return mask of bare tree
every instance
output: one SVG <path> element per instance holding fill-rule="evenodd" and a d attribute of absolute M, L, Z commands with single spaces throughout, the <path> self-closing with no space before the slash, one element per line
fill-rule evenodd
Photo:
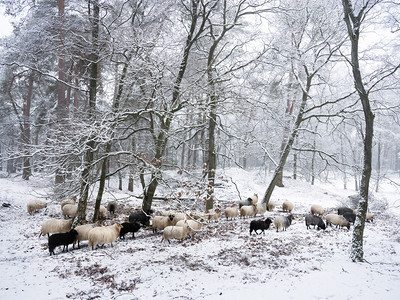
<path fill-rule="evenodd" d="M 144 197 L 142 207 L 143 211 L 148 212 L 151 210 L 152 202 L 156 189 L 158 185 L 161 173 L 162 159 L 164 155 L 169 137 L 169 132 L 174 115 L 183 108 L 183 101 L 181 93 L 182 82 L 184 78 L 188 65 L 189 57 L 193 46 L 203 33 L 205 26 L 205 19 L 201 19 L 201 14 L 209 14 L 210 11 L 200 9 L 200 3 L 203 1 L 195 0 L 191 0 L 189 6 L 184 6 L 189 18 L 188 30 L 182 56 L 179 65 L 179 69 L 174 81 L 171 98 L 169 102 L 165 104 L 163 108 L 164 112 L 160 115 L 158 115 L 159 123 L 159 128 L 157 133 L 155 129 L 155 123 L 151 121 L 152 134 L 155 146 L 154 165 L 151 172 L 150 183 L 144 186 Z"/>
<path fill-rule="evenodd" d="M 357 220 L 354 227 L 352 243 L 351 259 L 356 262 L 362 262 L 364 253 L 363 248 L 363 238 L 365 219 L 368 207 L 369 186 L 372 167 L 372 152 L 373 130 L 374 116 L 372 112 L 368 93 L 364 85 L 361 73 L 359 55 L 359 43 L 361 26 L 365 17 L 369 10 L 373 8 L 379 1 L 366 1 L 362 7 L 355 11 L 350 0 L 342 0 L 344 12 L 344 19 L 346 23 L 348 35 L 351 42 L 351 63 L 354 79 L 355 87 L 361 101 L 364 113 L 365 126 L 364 141 L 364 160 L 360 188 L 360 200 L 358 204 L 357 216 Z"/>
<path fill-rule="evenodd" d="M 8 89 L 8 95 L 10 99 L 14 112 L 18 120 L 21 137 L 20 142 L 22 149 L 23 164 L 22 171 L 22 178 L 28 181 L 32 173 L 31 166 L 31 157 L 30 153 L 31 141 L 31 111 L 33 91 L 34 79 L 34 71 L 26 70 L 12 77 Z M 13 95 L 14 86 L 16 81 L 23 81 L 27 86 L 26 96 L 22 96 L 22 98 L 18 102 Z M 27 77 L 25 81 L 23 77 Z M 21 102 L 22 99 L 22 104 L 17 104 Z"/>
<path fill-rule="evenodd" d="M 59 34 L 60 44 L 58 56 L 58 71 L 57 94 L 58 98 L 57 105 L 57 118 L 58 126 L 63 129 L 58 132 L 61 134 L 65 128 L 65 120 L 67 116 L 67 112 L 66 97 L 65 92 L 66 90 L 64 82 L 66 81 L 66 74 L 65 50 L 63 45 L 65 42 L 64 24 L 65 6 L 64 0 L 57 0 L 58 10 L 58 21 L 59 29 L 58 27 Z M 56 170 L 55 179 L 56 184 L 64 182 L 65 178 L 65 166 L 63 166 Z"/>
<path fill-rule="evenodd" d="M 298 7 L 294 10 L 298 16 L 299 10 L 304 14 L 296 19 L 288 15 L 286 20 L 289 27 L 295 29 L 291 35 L 291 48 L 287 49 L 282 54 L 286 60 L 290 62 L 291 70 L 288 71 L 293 73 L 301 90 L 301 98 L 295 119 L 286 143 L 282 149 L 279 160 L 276 164 L 274 173 L 265 193 L 263 199 L 263 203 L 268 203 L 280 177 L 296 137 L 300 129 L 300 125 L 306 120 L 313 117 L 311 113 L 313 106 L 309 103 L 311 88 L 318 83 L 316 79 L 321 73 L 323 69 L 330 61 L 341 45 L 341 41 L 336 34 L 331 32 L 336 32 L 337 23 L 326 23 L 320 16 L 321 12 L 327 15 L 331 13 L 331 9 L 336 5 L 327 6 L 308 3 L 308 5 L 303 7 Z M 306 112 L 310 113 L 307 116 Z"/>
<path fill-rule="evenodd" d="M 97 93 L 98 75 L 99 53 L 99 40 L 100 6 L 98 0 L 92 1 L 93 16 L 90 15 L 92 27 L 91 29 L 92 37 L 92 45 L 91 62 L 90 73 L 89 96 L 89 100 L 88 119 L 94 122 L 96 114 L 96 103 Z M 94 156 L 95 142 L 92 137 L 88 137 L 87 148 L 84 159 L 84 164 L 81 176 L 81 185 L 80 196 L 78 205 L 77 218 L 76 222 L 79 224 L 83 224 L 86 219 L 86 211 L 89 194 L 90 181 L 89 177 Z"/>

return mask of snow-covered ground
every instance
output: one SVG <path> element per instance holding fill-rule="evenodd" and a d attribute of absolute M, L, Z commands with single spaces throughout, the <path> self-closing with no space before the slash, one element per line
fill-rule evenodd
<path fill-rule="evenodd" d="M 38 237 L 42 221 L 51 218 L 62 218 L 59 203 L 49 200 L 49 206 L 32 216 L 26 213 L 26 202 L 44 195 L 48 181 L 37 177 L 27 182 L 15 177 L 11 178 L 0 178 L 0 203 L 10 203 L 12 207 L 0 207 L 0 299 L 235 299 L 400 299 L 400 235 L 399 231 L 400 209 L 399 187 L 387 181 L 381 182 L 380 193 L 374 193 L 369 209 L 375 216 L 374 223 L 366 223 L 364 248 L 367 263 L 352 263 L 349 258 L 352 230 L 331 228 L 326 230 L 306 229 L 304 218 L 311 204 L 320 204 L 329 212 L 341 205 L 349 203 L 348 196 L 356 194 L 354 190 L 343 190 L 341 181 L 311 185 L 307 182 L 285 178 L 285 188 L 275 188 L 272 199 L 278 205 L 274 211 L 265 213 L 265 217 L 273 217 L 284 213 L 279 210 L 283 200 L 291 200 L 295 205 L 295 219 L 286 232 L 278 232 L 272 227 L 264 234 L 249 236 L 249 224 L 252 219 L 221 220 L 207 225 L 191 239 L 187 239 L 182 242 L 160 243 L 162 234 L 153 234 L 151 230 L 141 229 L 136 235 L 136 239 L 129 238 L 93 251 L 83 242 L 81 248 L 62 253 L 62 247 L 55 248 L 56 256 L 49 256 L 46 237 Z M 225 178 L 232 178 L 236 186 L 229 180 L 216 188 L 216 199 L 238 201 L 237 188 L 244 199 L 256 193 L 261 197 L 265 191 L 269 178 L 264 178 L 255 171 L 231 169 L 224 172 Z M 108 216 L 107 223 L 126 221 L 131 207 L 140 207 L 140 200 L 129 196 L 128 192 L 110 187 L 106 195 L 105 203 L 115 197 L 119 198 L 119 209 L 114 217 Z M 163 202 L 154 202 L 154 209 L 163 210 Z M 223 207 L 227 206 L 226 201 L 220 201 Z M 400 178 L 391 178 L 400 184 Z"/>

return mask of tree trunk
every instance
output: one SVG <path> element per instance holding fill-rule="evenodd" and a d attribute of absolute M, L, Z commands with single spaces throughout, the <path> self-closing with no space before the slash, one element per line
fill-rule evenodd
<path fill-rule="evenodd" d="M 105 158 L 102 163 L 101 173 L 99 183 L 99 187 L 98 192 L 95 203 L 94 213 L 92 221 L 93 223 L 97 222 L 99 214 L 99 211 L 104 191 L 106 178 L 107 170 L 107 164 L 108 160 Z M 109 153 L 111 150 L 111 144 L 107 144 L 106 149 L 106 153 Z"/>
<path fill-rule="evenodd" d="M 99 56 L 98 52 L 99 48 L 98 40 L 99 36 L 100 10 L 98 0 L 93 0 L 93 17 L 91 18 L 92 26 L 92 43 L 93 45 L 91 57 L 90 77 L 89 88 L 89 120 L 94 121 L 95 117 L 97 87 L 98 71 L 98 64 Z M 77 214 L 77 224 L 83 224 L 86 218 L 87 201 L 88 201 L 90 182 L 90 171 L 92 168 L 92 164 L 94 156 L 92 149 L 95 149 L 95 143 L 90 136 L 87 144 L 87 148 L 84 159 L 84 167 L 81 176 L 81 188 Z"/>
<path fill-rule="evenodd" d="M 311 185 L 314 185 L 315 181 L 315 168 L 316 150 L 316 136 L 314 135 L 313 145 L 313 149 L 311 163 Z M 318 125 L 317 125 L 315 129 L 315 133 L 317 131 Z"/>
<path fill-rule="evenodd" d="M 292 93 L 292 92 L 294 88 L 295 84 L 293 84 L 293 73 L 290 73 L 289 80 L 288 90 L 287 101 L 287 106 L 285 112 L 285 116 L 283 137 L 281 145 L 281 153 L 284 151 L 290 134 L 290 128 L 292 120 L 292 117 L 297 96 L 297 92 Z M 278 172 L 278 177 L 276 182 L 276 186 L 280 187 L 284 187 L 283 180 L 283 168 Z M 293 97 L 292 99 L 292 95 L 293 93 Z"/>
<path fill-rule="evenodd" d="M 217 114 L 216 115 L 217 107 L 217 97 L 215 91 L 215 82 L 213 76 L 212 63 L 214 60 L 214 52 L 216 48 L 217 44 L 214 43 L 210 50 L 208 61 L 208 69 L 207 73 L 208 77 L 209 96 L 209 106 L 210 110 L 209 114 L 208 135 L 208 155 L 207 172 L 208 186 L 207 190 L 206 211 L 213 208 L 214 198 L 215 172 L 216 172 L 216 160 L 215 137 L 216 122 Z"/>
<path fill-rule="evenodd" d="M 22 178 L 28 181 L 32 173 L 31 166 L 30 152 L 29 149 L 31 142 L 31 134 L 30 115 L 32 99 L 33 90 L 34 76 L 34 71 L 31 71 L 30 76 L 29 74 L 28 93 L 26 99 L 26 101 L 23 106 L 23 119 L 22 142 L 24 151 L 23 160 L 23 167 Z"/>
<path fill-rule="evenodd" d="M 134 179 L 132 171 L 132 168 L 130 168 L 128 182 L 128 191 L 133 192 L 134 190 Z"/>
<path fill-rule="evenodd" d="M 279 179 L 280 173 L 282 173 L 285 164 L 288 156 L 293 145 L 295 139 L 297 135 L 298 130 L 303 120 L 302 120 L 304 112 L 308 97 L 308 93 L 311 87 L 311 83 L 312 81 L 313 75 L 311 76 L 307 76 L 306 90 L 303 91 L 301 104 L 296 119 L 293 129 L 283 150 L 278 164 L 275 168 L 274 174 L 265 194 L 262 202 L 268 204 L 274 189 Z"/>
<path fill-rule="evenodd" d="M 207 193 L 206 210 L 212 209 L 214 200 L 214 190 L 215 180 L 216 164 L 215 133 L 216 121 L 215 123 L 216 115 L 216 105 L 212 103 L 209 119 L 209 128 L 208 133 L 209 131 L 208 150 L 208 167 L 207 171 L 208 185 Z"/>
<path fill-rule="evenodd" d="M 293 156 L 293 179 L 296 180 L 297 178 L 297 153 L 294 153 Z"/>
<path fill-rule="evenodd" d="M 151 212 L 152 202 L 156 189 L 158 185 L 158 181 L 156 173 L 152 173 L 151 177 L 151 181 L 147 188 L 144 192 L 144 198 L 142 206 L 142 210 L 146 213 L 148 214 Z"/>
<path fill-rule="evenodd" d="M 345 160 L 344 149 L 343 134 L 341 134 L 340 137 L 340 144 L 341 154 L 341 158 L 343 165 L 343 187 L 346 191 L 347 187 L 347 179 L 346 162 Z M 345 124 L 344 127 L 345 129 Z"/>
<path fill-rule="evenodd" d="M 358 205 L 356 220 L 354 226 L 352 241 L 352 247 L 350 257 L 355 262 L 364 262 L 363 237 L 365 222 L 365 218 L 368 208 L 369 186 L 372 168 L 372 154 L 373 128 L 374 116 L 370 107 L 369 96 L 365 89 L 361 74 L 359 62 L 359 53 L 358 49 L 360 33 L 360 27 L 365 16 L 368 6 L 368 1 L 362 9 L 360 9 L 360 13 L 356 16 L 354 13 L 352 5 L 350 0 L 342 0 L 344 11 L 344 19 L 347 26 L 347 30 L 351 43 L 351 63 L 355 86 L 361 101 L 363 109 L 365 121 L 364 146 L 364 158 L 362 174 L 360 186 L 360 199 Z"/>
<path fill-rule="evenodd" d="M 66 81 L 66 76 L 65 51 L 63 45 L 65 37 L 64 28 L 64 16 L 65 12 L 64 8 L 64 0 L 57 0 L 58 6 L 59 30 L 60 45 L 60 49 L 58 55 L 58 72 L 57 93 L 58 97 L 57 108 L 57 120 L 59 125 L 58 134 L 58 139 L 61 139 L 61 135 L 63 134 L 65 119 L 67 114 L 66 109 L 67 111 L 65 96 L 65 90 L 66 90 L 64 82 Z M 62 165 L 57 168 L 55 174 L 55 182 L 56 184 L 65 182 L 65 170 L 66 166 Z"/>
<path fill-rule="evenodd" d="M 144 189 L 144 196 L 142 205 L 142 209 L 147 213 L 149 213 L 151 209 L 153 197 L 158 184 L 159 173 L 161 168 L 161 163 L 166 147 L 168 140 L 168 135 L 174 114 L 172 111 L 160 118 L 160 128 L 158 134 L 153 133 L 155 145 L 155 154 L 154 158 L 155 164 L 153 169 L 152 167 L 151 181 L 147 188 Z M 187 36 L 182 58 L 179 66 L 179 70 L 172 90 L 172 97 L 170 103 L 171 110 L 175 112 L 180 110 L 182 107 L 180 102 L 181 86 L 188 64 L 188 60 L 191 49 L 196 40 L 199 38 L 200 34 L 203 30 L 205 24 L 203 23 L 197 34 L 195 34 L 199 15 L 198 8 L 200 0 L 191 0 L 191 22 L 189 31 Z"/>
<path fill-rule="evenodd" d="M 377 162 L 376 166 L 377 170 L 377 177 L 375 189 L 375 192 L 379 192 L 379 188 L 381 173 L 381 162 L 382 148 L 382 144 L 380 136 L 379 135 L 377 149 L 378 150 L 377 157 Z"/>
<path fill-rule="evenodd" d="M 128 191 L 133 192 L 134 188 L 134 170 L 133 165 L 134 161 L 133 160 L 129 168 L 129 172 L 128 187 Z M 135 137 L 132 137 L 131 144 L 131 149 L 132 153 L 136 153 L 136 142 Z"/>

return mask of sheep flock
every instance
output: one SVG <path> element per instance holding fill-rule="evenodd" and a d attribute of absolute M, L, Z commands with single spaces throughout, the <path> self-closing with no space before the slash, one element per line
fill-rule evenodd
<path fill-rule="evenodd" d="M 10 258 L 2 264 L 7 272 L 17 263 L 25 268 L 29 274 L 46 275 L 47 290 L 52 298 L 88 299 L 100 294 L 106 299 L 124 299 L 121 295 L 134 295 L 139 299 L 151 298 L 168 299 L 182 295 L 190 298 L 216 298 L 222 292 L 221 299 L 228 299 L 228 290 L 234 294 L 236 289 L 252 290 L 255 285 L 262 287 L 268 296 L 270 290 L 264 288 L 272 284 L 293 284 L 295 279 L 303 280 L 307 275 L 327 277 L 325 271 L 331 271 L 336 263 L 338 275 L 333 272 L 333 280 L 337 280 L 341 274 L 345 279 L 357 275 L 347 264 L 354 224 L 350 222 L 350 230 L 345 226 L 326 224 L 326 215 L 338 213 L 338 208 L 345 206 L 351 209 L 344 213 L 354 214 L 355 204 L 346 198 L 349 193 L 325 188 L 307 189 L 298 183 L 299 189 L 290 188 L 279 190 L 272 197 L 276 208 L 252 216 L 240 217 L 239 200 L 233 189 L 217 187 L 213 211 L 203 211 L 203 202 L 196 206 L 191 206 L 184 202 L 157 200 L 153 201 L 151 214 L 142 214 L 140 209 L 141 199 L 125 198 L 126 193 L 113 190 L 115 197 L 106 196 L 101 204 L 108 208 L 108 200 L 117 202 L 113 211 L 107 211 L 104 219 L 92 225 L 94 199 L 89 200 L 85 227 L 79 228 L 72 225 L 79 234 L 74 246 L 67 240 L 58 240 L 50 257 L 47 234 L 38 238 L 42 223 L 50 219 L 71 221 L 72 217 L 63 215 L 58 199 L 46 198 L 47 207 L 39 209 L 31 214 L 27 214 L 26 203 L 36 195 L 13 202 L 19 197 L 8 198 L 12 206 L 3 209 L 4 231 L 9 231 L 4 238 L 3 252 Z M 384 261 L 389 254 L 383 255 L 384 244 L 388 253 L 399 252 L 388 243 L 398 238 L 395 232 L 395 218 L 380 209 L 382 202 L 371 203 L 369 208 L 374 218 L 366 224 L 366 258 L 371 262 Z M 153 218 L 166 214 L 185 218 L 167 226 L 184 226 L 185 220 L 190 226 L 184 239 L 177 235 L 183 230 L 168 229 L 174 235 L 164 240 L 164 228 L 153 233 L 152 226 Z M 111 242 L 98 243 L 93 249 L 89 245 L 88 232 L 95 227 L 106 227 L 121 223 L 120 236 Z M 318 218 L 312 218 L 307 230 L 306 216 L 311 214 L 311 204 L 320 204 L 324 209 L 324 215 L 312 215 L 322 219 L 325 231 Z M 288 227 L 276 229 L 274 221 L 278 216 L 287 217 L 292 213 L 293 219 Z M 262 206 L 262 188 L 241 192 L 242 200 L 258 192 L 257 207 Z M 19 285 L 32 292 L 34 284 L 34 278 L 25 277 Z M 141 218 L 146 225 L 139 221 L 130 222 L 130 215 Z M 208 282 L 216 282 L 216 286 L 203 290 Z M 283 210 L 283 203 L 290 200 L 293 206 L 285 204 L 289 209 Z M 14 291 L 9 279 L 4 286 Z M 377 248 L 373 241 L 380 241 L 380 235 L 383 241 Z M 65 292 L 62 296 L 55 290 L 55 286 Z M 237 208 L 230 210 L 232 214 L 225 214 L 226 208 Z M 11 240 L 20 250 L 11 248 Z M 382 268 L 370 267 L 383 274 Z M 13 279 L 22 272 L 12 272 Z M 286 276 L 290 277 L 288 281 L 280 281 Z M 184 211 L 183 206 L 192 208 Z M 394 265 L 383 265 L 388 268 Z M 39 269 L 37 273 L 32 269 Z"/>
<path fill-rule="evenodd" d="M 254 194 L 248 198 L 223 207 L 218 203 L 214 209 L 203 212 L 187 210 L 172 210 L 152 211 L 148 214 L 138 209 L 132 211 L 128 214 L 118 213 L 118 208 L 123 207 L 114 201 L 105 206 L 100 205 L 100 221 L 96 224 L 88 224 L 73 226 L 73 222 L 77 211 L 76 197 L 72 200 L 65 200 L 61 202 L 61 214 L 63 218 L 54 218 L 43 221 L 39 237 L 47 235 L 50 254 L 55 254 L 54 250 L 56 246 L 63 245 L 63 251 L 68 249 L 68 244 L 73 244 L 74 249 L 77 242 L 79 249 L 82 241 L 87 241 L 87 246 L 93 250 L 102 247 L 113 247 L 113 242 L 124 240 L 127 233 L 132 233 L 131 239 L 135 239 L 135 233 L 141 231 L 143 236 L 147 235 L 152 236 L 159 235 L 161 243 L 165 242 L 178 244 L 187 239 L 192 239 L 199 232 L 211 224 L 218 224 L 235 221 L 249 224 L 250 234 L 254 231 L 256 235 L 263 233 L 273 226 L 277 232 L 290 230 L 290 225 L 304 223 L 304 230 L 325 230 L 330 227 L 334 230 L 350 230 L 350 226 L 355 222 L 357 210 L 346 207 L 342 207 L 327 209 L 321 204 L 315 204 L 311 205 L 308 212 L 296 211 L 296 205 L 288 200 L 278 201 L 274 200 L 267 204 L 258 202 L 258 195 Z M 41 208 L 46 207 L 48 204 L 38 201 L 31 202 L 27 206 L 27 210 L 30 215 Z M 366 217 L 366 222 L 373 222 L 373 216 L 369 211 Z M 40 203 L 35 211 L 33 203 Z"/>

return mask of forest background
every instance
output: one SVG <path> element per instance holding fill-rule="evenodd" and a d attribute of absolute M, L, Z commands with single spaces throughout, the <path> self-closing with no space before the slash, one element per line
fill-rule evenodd
<path fill-rule="evenodd" d="M 399 119 L 399 3 L 392 1 L 286 1 L 246 0 L 224 1 L 211 0 L 123 1 L 21 1 L 0 1 L 13 22 L 13 33 L 1 39 L 1 144 L 1 169 L 8 174 L 20 173 L 25 180 L 36 174 L 52 174 L 54 181 L 50 197 L 54 202 L 77 195 L 79 200 L 77 223 L 85 222 L 88 199 L 95 199 L 94 222 L 97 218 L 107 178 L 118 176 L 120 189 L 125 183 L 131 192 L 138 181 L 142 189 L 135 192 L 143 200 L 141 209 L 149 213 L 159 184 L 170 187 L 170 193 L 158 196 L 175 201 L 189 199 L 206 209 L 212 209 L 216 200 L 214 190 L 218 170 L 234 166 L 246 169 L 256 168 L 265 173 L 274 172 L 273 180 L 264 197 L 264 203 L 275 186 L 284 186 L 283 170 L 295 179 L 301 178 L 313 184 L 315 180 L 327 180 L 330 175 L 342 176 L 344 188 L 352 181 L 357 191 L 365 169 L 365 150 L 371 151 L 372 178 L 376 191 L 384 175 L 400 168 L 398 135 Z M 374 139 L 370 146 L 365 144 L 367 126 L 360 93 L 367 96 L 374 118 Z M 353 46 L 348 35 L 357 36 L 359 70 L 362 75 L 363 91 L 355 87 Z M 187 176 L 173 186 L 163 178 L 163 172 L 172 169 Z M 347 10 L 354 27 L 351 31 L 344 21 Z M 185 187 L 185 193 L 176 193 L 176 186 Z"/>

